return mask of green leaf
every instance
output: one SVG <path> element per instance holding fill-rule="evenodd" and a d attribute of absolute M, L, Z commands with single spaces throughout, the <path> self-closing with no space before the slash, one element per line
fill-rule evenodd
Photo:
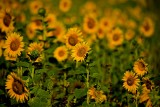
<path fill-rule="evenodd" d="M 94 78 L 100 79 L 101 77 L 99 73 L 94 73 L 90 76 Z"/>
<path fill-rule="evenodd" d="M 29 67 L 29 63 L 25 62 L 20 62 L 22 61 L 18 62 L 17 61 L 16 65 L 22 67 Z"/>
<path fill-rule="evenodd" d="M 74 94 L 76 98 L 80 98 L 86 95 L 87 95 L 87 89 L 76 89 Z"/>
<path fill-rule="evenodd" d="M 38 89 L 37 94 L 37 96 L 43 98 L 41 97 L 46 98 L 50 98 L 50 96 L 49 92 L 46 91 L 42 89 Z"/>

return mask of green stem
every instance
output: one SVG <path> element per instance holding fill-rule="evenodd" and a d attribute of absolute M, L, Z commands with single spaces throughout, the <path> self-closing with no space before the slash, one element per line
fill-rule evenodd
<path fill-rule="evenodd" d="M 88 63 L 87 65 L 86 72 L 87 72 L 86 85 L 87 89 L 89 89 L 89 74 Z M 87 104 L 89 104 L 89 95 L 87 93 Z"/>
<path fill-rule="evenodd" d="M 66 91 L 67 81 L 66 80 L 67 76 L 65 71 L 64 73 L 64 81 L 63 79 L 64 83 L 64 94 Z"/>
<path fill-rule="evenodd" d="M 31 73 L 32 80 L 34 77 L 34 66 L 32 66 Z"/>
<path fill-rule="evenodd" d="M 137 93 L 136 91 L 136 107 L 138 107 L 138 101 L 137 98 L 138 100 Z"/>

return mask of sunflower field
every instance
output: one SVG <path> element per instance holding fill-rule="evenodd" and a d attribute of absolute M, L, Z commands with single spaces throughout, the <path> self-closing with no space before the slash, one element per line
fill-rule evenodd
<path fill-rule="evenodd" d="M 0 0 L 0 107 L 160 107 L 160 51 L 160 20 L 159 8 L 160 1 L 156 0 Z"/>

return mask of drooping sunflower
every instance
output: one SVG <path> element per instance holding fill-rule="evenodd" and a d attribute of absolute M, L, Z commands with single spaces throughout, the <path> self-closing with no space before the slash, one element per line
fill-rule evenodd
<path fill-rule="evenodd" d="M 79 61 L 83 61 L 85 58 L 87 54 L 90 49 L 89 45 L 87 43 L 83 42 L 84 43 L 78 43 L 72 50 L 72 56 L 74 59 L 75 60 L 78 62 Z"/>
<path fill-rule="evenodd" d="M 83 25 L 83 30 L 87 33 L 92 34 L 97 32 L 98 28 L 98 22 L 95 16 L 91 13 L 89 14 L 88 14 L 84 16 Z"/>
<path fill-rule="evenodd" d="M 59 9 L 63 12 L 68 12 L 70 9 L 72 5 L 72 1 L 70 0 L 60 0 L 59 5 Z"/>
<path fill-rule="evenodd" d="M 149 95 L 151 90 L 147 88 L 145 84 L 143 84 L 142 87 L 142 94 L 140 96 L 140 103 L 142 103 L 146 102 L 146 107 L 152 107 L 152 103 Z"/>
<path fill-rule="evenodd" d="M 83 41 L 82 36 L 82 35 L 81 31 L 77 28 L 76 27 L 74 28 L 70 28 L 65 36 L 66 40 L 66 46 L 70 49 L 71 49 L 77 44 Z"/>
<path fill-rule="evenodd" d="M 130 71 L 126 71 L 122 80 L 124 81 L 123 86 L 125 89 L 131 92 L 135 93 L 139 85 L 140 80 L 139 80 L 137 75 L 134 75 L 136 74 L 131 71 L 130 73 Z"/>
<path fill-rule="evenodd" d="M 88 91 L 87 93 L 91 99 L 95 99 L 96 97 L 95 92 L 96 94 L 96 89 L 93 87 L 91 87 Z"/>
<path fill-rule="evenodd" d="M 55 14 L 51 13 L 50 13 L 45 17 L 45 21 L 49 24 L 54 24 L 52 23 L 56 22 L 57 19 Z"/>
<path fill-rule="evenodd" d="M 6 85 L 5 84 L 6 88 L 4 88 L 8 90 L 8 94 L 10 95 L 10 98 L 15 98 L 18 103 L 20 101 L 22 103 L 26 101 L 24 100 L 28 100 L 28 91 L 24 84 L 24 81 L 13 72 L 10 72 L 12 73 L 7 76 Z"/>
<path fill-rule="evenodd" d="M 143 59 L 139 59 L 134 63 L 134 67 L 133 68 L 137 75 L 142 76 L 146 73 L 147 73 L 148 69 L 147 65 L 149 65 L 145 63 Z"/>
<path fill-rule="evenodd" d="M 65 46 L 61 46 L 57 48 L 56 48 L 54 52 L 53 51 L 53 56 L 59 61 L 65 61 L 63 60 L 67 59 L 68 55 L 68 51 L 66 47 Z"/>
<path fill-rule="evenodd" d="M 153 89 L 154 85 L 154 83 L 148 78 L 150 77 L 144 77 L 142 78 L 143 84 L 142 86 L 143 90 L 149 90 L 149 91 Z"/>
<path fill-rule="evenodd" d="M 153 35 L 154 31 L 154 23 L 152 19 L 148 17 L 146 17 L 143 22 L 141 26 L 140 27 L 140 32 L 146 37 L 151 37 Z"/>
<path fill-rule="evenodd" d="M 21 53 L 24 49 L 23 50 L 24 44 L 23 40 L 22 42 L 23 38 L 24 37 L 20 36 L 21 35 L 15 32 L 12 33 L 8 33 L 6 40 L 7 39 L 5 42 L 5 47 L 4 45 L 5 51 L 5 53 L 9 55 L 9 56 L 16 57 L 21 55 Z"/>
<path fill-rule="evenodd" d="M 31 60 L 29 61 L 38 62 L 42 61 L 43 57 L 42 53 L 43 51 L 43 44 L 34 42 L 30 44 L 27 51 L 28 58 Z"/>
<path fill-rule="evenodd" d="M 107 39 L 108 37 L 109 44 L 113 44 L 111 45 L 116 46 L 122 45 L 122 44 L 124 40 L 123 33 L 121 29 L 119 28 L 117 28 L 115 29 L 108 34 Z"/>
<path fill-rule="evenodd" d="M 14 17 L 11 15 L 10 10 L 6 9 L 7 10 L 2 10 L 0 13 L 0 24 L 1 22 L 0 27 L 3 33 L 3 30 L 5 32 L 9 32 L 14 30 L 14 25 L 13 27 L 14 22 L 13 21 Z"/>

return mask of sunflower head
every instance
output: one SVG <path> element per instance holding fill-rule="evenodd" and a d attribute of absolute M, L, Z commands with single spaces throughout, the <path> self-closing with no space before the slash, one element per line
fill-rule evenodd
<path fill-rule="evenodd" d="M 61 46 L 57 48 L 56 49 L 53 53 L 53 56 L 59 61 L 65 61 L 63 60 L 67 59 L 68 55 L 68 51 L 66 47 L 65 46 Z"/>
<path fill-rule="evenodd" d="M 144 91 L 145 90 L 149 90 L 149 91 L 153 89 L 154 85 L 154 83 L 147 77 L 143 77 L 142 80 L 144 84 L 142 86 Z"/>
<path fill-rule="evenodd" d="M 16 98 L 17 102 L 19 101 L 23 103 L 24 102 L 26 101 L 24 100 L 28 100 L 28 91 L 24 84 L 23 80 L 17 76 L 13 71 L 11 74 L 7 76 L 6 85 L 5 84 L 7 91 L 8 89 L 8 94 L 9 94 L 11 98 Z"/>
<path fill-rule="evenodd" d="M 148 69 L 147 65 L 149 64 L 147 64 L 142 60 L 144 59 L 138 59 L 134 64 L 134 68 L 133 66 L 134 71 L 138 74 L 136 75 L 143 76 L 146 72 L 147 74 Z"/>
<path fill-rule="evenodd" d="M 81 41 L 82 43 L 82 35 L 81 31 L 77 28 L 76 27 L 74 28 L 70 28 L 67 33 L 65 39 L 66 37 L 66 46 L 70 49 L 71 49 L 76 46 L 76 44 L 80 43 Z"/>
<path fill-rule="evenodd" d="M 13 21 L 14 18 L 11 14 L 10 10 L 6 9 L 6 10 L 1 11 L 0 16 L 0 24 L 1 22 L 0 26 L 2 30 L 3 31 L 7 32 L 12 31 L 14 30 Z"/>
<path fill-rule="evenodd" d="M 122 30 L 119 28 L 115 28 L 117 29 L 111 30 L 113 31 L 109 33 L 107 37 L 110 44 L 112 44 L 114 46 L 118 46 L 122 44 L 123 42 L 124 37 L 123 36 Z"/>
<path fill-rule="evenodd" d="M 5 47 L 4 45 L 5 51 L 5 53 L 9 55 L 8 56 L 16 57 L 21 55 L 21 51 L 25 50 L 23 49 L 24 45 L 24 42 L 22 42 L 23 37 L 20 36 L 20 34 L 14 32 L 12 33 L 8 33 L 7 38 L 7 40 L 5 42 Z"/>
<path fill-rule="evenodd" d="M 141 26 L 140 27 L 140 31 L 145 37 L 149 37 L 152 36 L 153 32 L 154 34 L 154 24 L 151 18 L 147 17 L 146 17 L 143 22 Z"/>
<path fill-rule="evenodd" d="M 72 3 L 72 1 L 70 0 L 60 0 L 59 7 L 59 8 L 62 12 L 66 12 L 70 10 Z"/>
<path fill-rule="evenodd" d="M 97 32 L 98 28 L 98 25 L 97 27 L 98 23 L 96 18 L 93 14 L 89 14 L 85 16 L 84 19 L 83 24 L 83 28 L 86 33 L 92 34 Z"/>
<path fill-rule="evenodd" d="M 134 93 L 134 91 L 135 93 L 139 85 L 140 79 L 139 81 L 138 76 L 135 75 L 135 73 L 129 71 L 125 71 L 127 72 L 124 74 L 123 80 L 122 78 L 123 82 L 124 80 L 123 87 L 129 91 Z"/>
<path fill-rule="evenodd" d="M 73 56 L 74 60 L 79 61 L 83 61 L 85 58 L 87 54 L 90 49 L 90 48 L 87 43 L 83 42 L 84 43 L 78 43 L 72 50 L 72 58 Z"/>
<path fill-rule="evenodd" d="M 31 43 L 28 48 L 27 53 L 29 59 L 34 62 L 40 62 L 43 58 L 42 54 L 43 50 L 43 44 L 34 42 L 35 43 Z"/>

